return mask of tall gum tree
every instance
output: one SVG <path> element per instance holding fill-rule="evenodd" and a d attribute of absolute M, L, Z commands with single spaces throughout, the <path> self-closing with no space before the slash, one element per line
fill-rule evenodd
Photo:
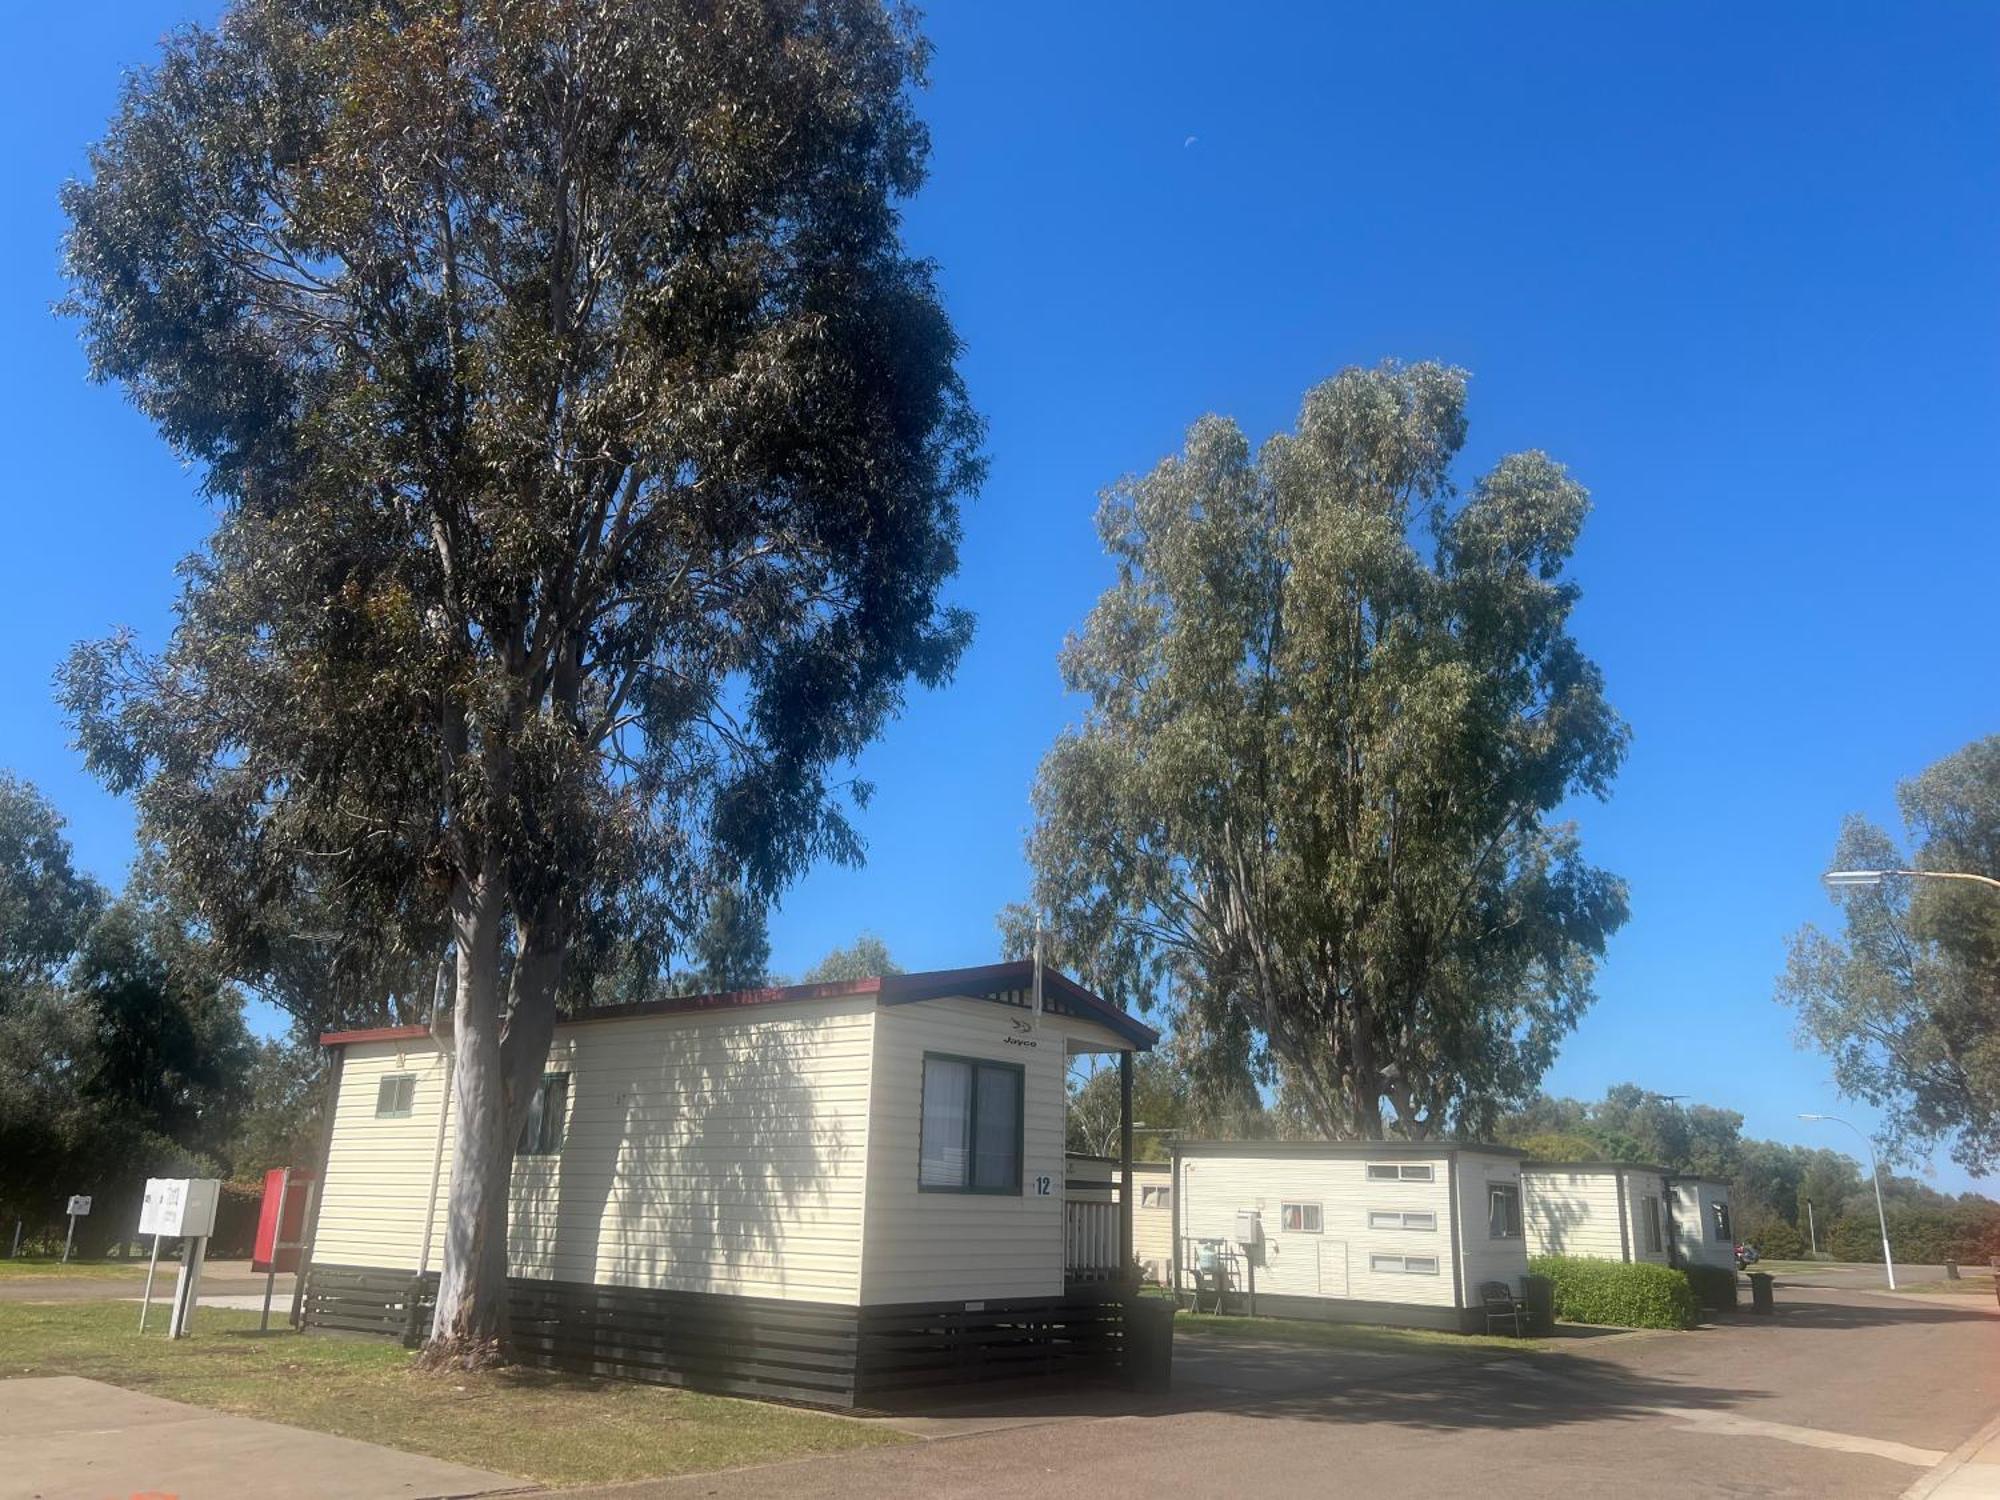
<path fill-rule="evenodd" d="M 162 655 L 143 656 L 128 636 L 78 648 L 62 688 L 91 765 L 137 798 L 147 830 L 225 939 L 266 945 L 295 902 L 339 926 L 315 941 L 447 951 L 457 1141 L 431 1364 L 482 1364 L 501 1353 L 511 1153 L 564 996 L 604 943 L 684 930 L 698 891 L 722 879 L 764 901 L 813 857 L 858 858 L 850 811 L 867 793 L 841 771 L 898 707 L 909 682 L 944 682 L 971 632 L 939 592 L 956 566 L 959 500 L 979 481 L 979 426 L 955 369 L 959 346 L 926 265 L 902 249 L 897 202 L 922 182 L 928 139 L 912 105 L 926 53 L 910 12 L 865 0 L 315 0 L 237 0 L 214 30 L 184 29 L 133 79 L 84 179 L 67 186 L 69 300 L 99 379 L 116 380 L 198 470 L 221 515 L 209 546 L 187 564 L 179 625 Z"/>
<path fill-rule="evenodd" d="M 1588 507 L 1584 491 L 1542 453 L 1505 457 L 1461 498 L 1448 474 L 1464 438 L 1464 376 L 1428 364 L 1344 372 L 1306 394 L 1296 428 L 1255 453 L 1234 423 L 1210 416 L 1191 428 L 1181 453 L 1104 494 L 1097 524 L 1118 576 L 1060 657 L 1065 684 L 1089 702 L 1082 726 L 1061 736 L 1039 769 L 1030 849 L 1036 907 L 1049 914 L 1061 954 L 1112 994 L 1144 1006 L 1171 979 L 1181 1046 L 1197 1089 L 1224 1098 L 1250 1075 L 1280 1083 L 1284 1113 L 1317 1135 L 1349 1137 L 1487 1130 L 1498 1107 L 1527 1097 L 1592 995 L 1593 964 L 1626 912 L 1622 882 L 1583 861 L 1576 829 L 1549 816 L 1570 796 L 1606 793 L 1627 741 L 1594 667 L 1567 631 L 1578 588 L 1564 571 Z M 1001 923 L 1019 952 L 1032 918 L 1018 910 Z"/>

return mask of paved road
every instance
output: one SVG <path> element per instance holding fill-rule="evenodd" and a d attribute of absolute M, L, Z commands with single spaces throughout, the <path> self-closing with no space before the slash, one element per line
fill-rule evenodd
<path fill-rule="evenodd" d="M 1169 1493 L 1179 1500 L 1254 1494 L 1475 1494 L 1490 1497 L 1633 1493 L 1666 1484 L 1679 1496 L 1807 1495 L 1835 1500 L 1889 1500 L 1929 1473 L 2000 1411 L 2000 1317 L 1983 1306 L 1961 1308 L 1835 1289 L 1795 1288 L 1772 1319 L 1740 1315 L 1695 1333 L 1632 1335 L 1567 1344 L 1560 1354 L 1515 1356 L 1484 1364 L 1362 1359 L 1324 1351 L 1235 1350 L 1188 1341 L 1173 1402 L 1144 1412 L 1037 1417 L 1018 1411 L 990 1422 L 917 1424 L 933 1440 L 903 1448 L 593 1492 L 626 1500 L 740 1500 L 783 1492 L 789 1500 L 1030 1495 L 1039 1500 Z"/>
<path fill-rule="evenodd" d="M 40 1302 L 114 1300 L 143 1293 L 147 1268 L 142 1260 L 128 1275 L 79 1277 L 65 1277 L 60 1274 L 0 1277 L 0 1301 Z M 210 1261 L 204 1266 L 200 1291 L 204 1299 L 210 1296 L 262 1294 L 266 1277 L 251 1271 L 249 1261 Z M 161 1261 L 154 1287 L 156 1298 L 164 1294 L 170 1297 L 180 1267 L 178 1261 Z M 274 1305 L 289 1308 L 293 1278 L 281 1274 L 275 1281 Z"/>

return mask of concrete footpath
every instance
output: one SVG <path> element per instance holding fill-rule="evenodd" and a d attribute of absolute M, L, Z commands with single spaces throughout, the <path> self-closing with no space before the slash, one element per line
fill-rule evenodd
<path fill-rule="evenodd" d="M 428 1500 L 517 1492 L 529 1488 L 523 1480 L 352 1440 L 244 1417 L 226 1415 L 76 1377 L 16 1378 L 0 1382 L 0 1500 L 242 1500 L 357 1500 L 357 1496 Z"/>
<path fill-rule="evenodd" d="M 1903 1500 L 2000 1500 L 2000 1416 L 1942 1461 L 1906 1491 Z"/>

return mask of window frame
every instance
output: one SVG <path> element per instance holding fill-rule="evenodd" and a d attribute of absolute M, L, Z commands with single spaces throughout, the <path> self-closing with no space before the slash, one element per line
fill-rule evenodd
<path fill-rule="evenodd" d="M 1437 1213 L 1433 1210 L 1370 1209 L 1368 1213 L 1368 1227 L 1370 1231 L 1392 1233 L 1415 1232 L 1437 1232 Z M 1394 1219 L 1396 1223 L 1377 1223 L 1378 1219 Z M 1412 1219 L 1426 1222 L 1411 1223 Z"/>
<path fill-rule="evenodd" d="M 1172 1205 L 1172 1184 L 1141 1184 L 1139 1206 L 1143 1210 L 1170 1212 Z"/>
<path fill-rule="evenodd" d="M 544 1072 L 536 1086 L 536 1093 L 542 1100 L 542 1113 L 538 1121 L 531 1113 L 523 1119 L 522 1139 L 516 1141 L 515 1156 L 543 1159 L 560 1157 L 567 1139 L 567 1115 L 572 1089 L 572 1070 L 550 1070 Z M 559 1080 L 562 1085 L 562 1108 L 556 1115 L 555 1138 L 552 1144 L 542 1145 L 548 1133 L 550 1117 L 547 1107 L 547 1095 L 551 1084 Z M 531 1143 L 524 1140 L 531 1120 L 539 1126 L 536 1140 Z"/>
<path fill-rule="evenodd" d="M 1324 1234 L 1324 1218 L 1323 1203 L 1316 1201 L 1295 1200 L 1281 1202 L 1280 1233 Z M 1292 1210 L 1298 1210 L 1299 1227 L 1295 1228 L 1288 1222 Z M 1307 1224 L 1308 1210 L 1313 1223 Z"/>
<path fill-rule="evenodd" d="M 1641 1202 L 1644 1208 L 1645 1254 L 1661 1254 L 1665 1252 L 1665 1230 L 1664 1207 L 1660 1197 L 1650 1194 L 1641 1194 Z"/>
<path fill-rule="evenodd" d="M 1438 1255 L 1406 1254 L 1395 1252 L 1370 1252 L 1368 1272 L 1372 1275 L 1426 1275 L 1435 1276 L 1441 1274 L 1441 1259 Z M 1412 1269 L 1411 1261 L 1428 1262 L 1428 1267 L 1423 1269 Z M 1382 1262 L 1396 1262 L 1395 1266 L 1385 1266 Z"/>
<path fill-rule="evenodd" d="M 1025 1162 L 1026 1070 L 1022 1063 L 928 1050 L 921 1055 L 919 1083 L 919 1110 L 916 1133 L 917 1155 L 917 1186 L 919 1193 L 965 1196 L 1023 1197 Z M 924 1097 L 927 1090 L 929 1065 L 932 1060 L 968 1065 L 972 1073 L 966 1113 L 964 1156 L 964 1181 L 962 1185 L 926 1184 L 923 1174 Z M 1011 1186 L 991 1187 L 975 1186 L 974 1144 L 979 1120 L 979 1082 L 981 1069 L 1008 1070 L 1017 1076 L 1014 1146 L 1014 1174 Z"/>
<path fill-rule="evenodd" d="M 1730 1211 L 1730 1204 L 1724 1200 L 1716 1199 L 1711 1201 L 1711 1221 L 1716 1241 L 1720 1243 L 1733 1243 L 1733 1228 Z"/>
<path fill-rule="evenodd" d="M 1519 1181 L 1489 1181 L 1487 1181 L 1489 1240 L 1501 1241 L 1524 1239 L 1525 1227 L 1523 1195 Z M 1493 1227 L 1493 1215 L 1495 1200 L 1504 1196 L 1512 1199 L 1511 1228 L 1505 1227 L 1496 1232 Z"/>
<path fill-rule="evenodd" d="M 1433 1163 L 1369 1162 L 1365 1164 L 1365 1179 L 1370 1181 L 1392 1182 L 1435 1182 L 1435 1168 Z"/>
<path fill-rule="evenodd" d="M 374 1113 L 375 1119 L 408 1119 L 414 1117 L 415 1091 L 417 1076 L 414 1072 L 398 1072 L 379 1076 Z M 402 1107 L 394 1109 L 384 1109 L 385 1094 L 392 1086 L 407 1085 L 407 1101 Z"/>

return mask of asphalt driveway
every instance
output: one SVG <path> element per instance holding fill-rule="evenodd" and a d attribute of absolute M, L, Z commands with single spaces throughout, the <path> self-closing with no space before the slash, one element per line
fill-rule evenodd
<path fill-rule="evenodd" d="M 1024 1495 L 1046 1500 L 1169 1493 L 1182 1500 L 1260 1493 L 1422 1494 L 1468 1488 L 1487 1497 L 1622 1493 L 1667 1481 L 1679 1496 L 1801 1495 L 1876 1500 L 1899 1496 L 2000 1411 L 2000 1318 L 1988 1311 L 1827 1289 L 1795 1289 L 1773 1319 L 1740 1314 L 1701 1330 L 1566 1342 L 1552 1353 L 1507 1355 L 1485 1362 L 1231 1342 L 1179 1340 L 1175 1396 L 1145 1405 L 1106 1393 L 941 1417 L 907 1428 L 933 1440 L 897 1449 L 593 1492 L 626 1500 L 728 1500 L 782 1493 L 797 1500 Z"/>

